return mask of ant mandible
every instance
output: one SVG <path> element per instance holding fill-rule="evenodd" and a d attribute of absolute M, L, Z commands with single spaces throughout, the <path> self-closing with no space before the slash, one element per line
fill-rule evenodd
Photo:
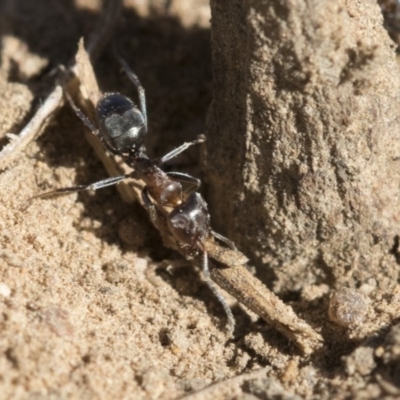
<path fill-rule="evenodd" d="M 194 255 L 202 253 L 202 270 L 205 282 L 221 303 L 227 316 L 229 333 L 232 334 L 234 329 L 234 318 L 230 307 L 211 281 L 208 263 L 208 255 L 205 244 L 213 236 L 235 250 L 235 245 L 228 239 L 212 230 L 210 224 L 210 218 L 205 200 L 197 191 L 200 186 L 200 180 L 187 174 L 176 172 L 163 172 L 160 167 L 165 163 L 194 145 L 205 141 L 205 137 L 201 135 L 194 141 L 185 143 L 160 158 L 152 159 L 148 157 L 145 145 L 145 140 L 147 133 L 147 116 L 145 92 L 138 78 L 123 59 L 117 55 L 118 60 L 127 76 L 138 90 L 140 110 L 132 100 L 119 93 L 105 93 L 98 102 L 95 108 L 95 116 L 98 128 L 80 110 L 75 104 L 67 92 L 66 95 L 68 101 L 75 112 L 80 119 L 113 155 L 121 156 L 126 164 L 134 170 L 130 173 L 109 178 L 87 185 L 77 185 L 72 187 L 62 188 L 36 196 L 40 198 L 56 194 L 66 193 L 98 189 L 114 185 L 128 178 L 141 179 L 145 184 L 142 193 L 142 200 L 149 213 L 152 223 L 156 225 L 160 216 L 159 209 L 163 210 L 169 231 L 180 245 Z M 189 188 L 184 192 L 181 182 L 189 184 Z"/>

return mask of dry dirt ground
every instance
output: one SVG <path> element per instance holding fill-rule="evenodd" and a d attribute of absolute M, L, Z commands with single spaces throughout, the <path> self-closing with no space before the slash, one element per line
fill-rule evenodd
<path fill-rule="evenodd" d="M 115 188 L 36 201 L 27 209 L 23 207 L 27 199 L 36 194 L 53 188 L 93 182 L 106 177 L 106 172 L 83 137 L 84 128 L 69 107 L 64 107 L 37 140 L 33 141 L 0 176 L 0 399 L 215 399 L 398 398 L 400 394 L 400 326 L 396 326 L 400 301 L 400 291 L 378 298 L 366 317 L 375 321 L 370 329 L 349 332 L 327 321 L 323 332 L 330 339 L 322 350 L 307 359 L 281 335 L 229 298 L 238 322 L 235 337 L 230 340 L 224 330 L 223 310 L 200 279 L 198 271 L 165 247 L 140 206 L 122 202 Z M 206 1 L 131 1 L 126 1 L 115 35 L 120 51 L 142 80 L 147 92 L 150 135 L 148 144 L 152 154 L 160 155 L 203 132 L 211 91 L 209 9 Z M 71 60 L 76 50 L 78 39 L 92 31 L 99 17 L 99 1 L 1 0 L 0 4 L 1 50 L 0 88 L 0 144 L 8 143 L 4 133 L 19 131 L 37 108 L 53 83 L 54 68 Z M 103 91 L 119 91 L 135 99 L 135 89 L 119 72 L 119 67 L 106 51 L 95 67 Z M 197 151 L 193 150 L 178 159 L 172 168 L 200 176 Z M 327 310 L 326 287 L 312 287 L 308 294 L 307 309 Z M 372 282 L 365 292 L 374 291 Z"/>

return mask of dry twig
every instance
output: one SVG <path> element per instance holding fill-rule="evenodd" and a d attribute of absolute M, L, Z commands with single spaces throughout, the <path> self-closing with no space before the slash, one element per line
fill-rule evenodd
<path fill-rule="evenodd" d="M 61 86 L 57 85 L 49 95 L 34 116 L 18 135 L 8 134 L 10 141 L 3 149 L 0 154 L 0 170 L 4 169 L 13 162 L 18 155 L 37 135 L 43 128 L 50 118 L 54 116 L 55 111 L 59 108 L 62 102 L 63 94 Z"/>

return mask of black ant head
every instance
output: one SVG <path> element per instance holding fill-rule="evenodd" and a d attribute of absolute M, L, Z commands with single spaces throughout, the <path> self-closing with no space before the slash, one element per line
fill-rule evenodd
<path fill-rule="evenodd" d="M 208 213 L 206 202 L 199 193 L 194 192 L 180 205 L 174 208 L 168 216 L 167 219 L 168 226 L 171 232 L 179 242 L 188 245 L 193 248 L 200 248 L 201 250 L 202 245 L 210 235 L 211 230 L 210 225 L 210 217 Z"/>
<path fill-rule="evenodd" d="M 144 151 L 144 143 L 147 132 L 144 119 L 142 113 L 130 99 L 118 93 L 106 93 L 99 101 L 96 108 L 96 115 L 99 127 L 101 137 L 104 141 L 109 149 L 114 155 L 131 154 L 136 154 Z"/>

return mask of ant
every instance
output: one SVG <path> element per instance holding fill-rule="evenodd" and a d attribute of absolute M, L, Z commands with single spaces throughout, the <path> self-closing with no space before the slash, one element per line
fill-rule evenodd
<path fill-rule="evenodd" d="M 210 277 L 208 262 L 208 254 L 205 243 L 213 237 L 223 242 L 232 249 L 236 250 L 235 245 L 228 239 L 212 230 L 210 224 L 210 218 L 205 200 L 197 191 L 201 184 L 200 180 L 184 173 L 176 172 L 164 172 L 160 167 L 167 162 L 192 146 L 204 142 L 206 138 L 200 134 L 196 140 L 183 144 L 160 158 L 149 158 L 144 144 L 148 130 L 145 91 L 138 78 L 121 57 L 116 55 L 119 62 L 128 78 L 135 86 L 138 92 L 139 102 L 139 109 L 132 100 L 117 92 L 105 93 L 96 104 L 95 113 L 97 127 L 77 107 L 67 92 L 65 96 L 78 117 L 113 155 L 121 156 L 124 161 L 133 171 L 127 174 L 108 178 L 88 185 L 80 185 L 58 189 L 35 196 L 41 198 L 57 194 L 99 189 L 116 184 L 128 178 L 141 179 L 145 184 L 142 193 L 142 200 L 149 214 L 152 223 L 157 226 L 161 218 L 165 218 L 168 229 L 179 245 L 192 256 L 196 257 L 202 254 L 202 270 L 205 282 L 221 303 L 226 314 L 229 333 L 232 334 L 234 329 L 234 318 L 231 310 L 223 296 L 218 292 Z M 181 182 L 190 185 L 184 192 Z"/>

